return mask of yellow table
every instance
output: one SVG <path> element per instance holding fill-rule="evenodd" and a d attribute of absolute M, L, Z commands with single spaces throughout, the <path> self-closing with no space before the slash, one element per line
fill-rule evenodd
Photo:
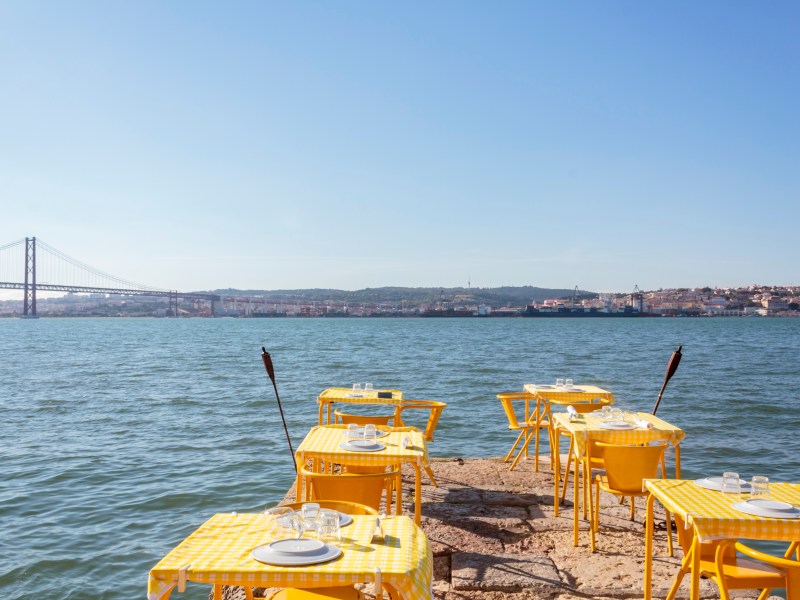
<path fill-rule="evenodd" d="M 390 434 L 377 440 L 386 446 L 383 450 L 375 452 L 356 452 L 343 449 L 339 446 L 344 440 L 346 427 L 341 425 L 314 426 L 295 452 L 297 465 L 304 465 L 308 459 L 314 462 L 323 461 L 327 464 L 342 464 L 364 466 L 390 466 L 406 463 L 411 465 L 415 472 L 415 520 L 418 525 L 421 519 L 421 467 L 429 468 L 428 448 L 423 433 L 413 427 L 391 428 Z M 396 511 L 398 515 L 402 513 L 402 490 L 397 486 Z M 298 476 L 296 491 L 299 502 L 303 485 L 302 477 Z M 407 435 L 410 439 L 411 445 L 407 448 L 403 447 L 403 440 Z"/>
<path fill-rule="evenodd" d="M 374 390 L 371 392 L 362 391 L 354 394 L 352 388 L 330 388 L 325 390 L 318 396 L 317 400 L 319 407 L 318 425 L 331 424 L 331 417 L 332 407 L 333 403 L 367 404 L 386 405 L 395 407 L 395 414 L 402 403 L 404 396 L 402 391 L 396 390 Z M 383 398 L 378 396 L 379 392 L 382 395 L 392 394 L 390 397 Z"/>
<path fill-rule="evenodd" d="M 555 439 L 558 440 L 560 430 L 569 432 L 574 440 L 573 453 L 580 464 L 586 453 L 586 447 L 589 439 L 613 444 L 644 444 L 657 440 L 667 440 L 675 449 L 675 464 L 676 476 L 680 478 L 680 443 L 685 437 L 685 431 L 657 417 L 647 413 L 633 413 L 633 419 L 650 422 L 654 426 L 648 429 L 638 427 L 627 430 L 611 430 L 600 427 L 604 420 L 598 412 L 581 414 L 571 421 L 569 413 L 557 413 L 552 416 L 551 423 L 555 433 Z M 579 503 L 578 482 L 580 469 L 576 468 L 573 480 L 574 492 L 574 544 L 578 546 L 579 519 L 578 515 Z M 560 453 L 555 451 L 554 482 L 554 515 L 558 516 L 560 480 Z"/>
<path fill-rule="evenodd" d="M 370 538 L 375 518 L 370 516 L 353 516 L 353 523 L 342 529 L 342 556 L 330 562 L 315 565 L 288 567 L 267 565 L 252 559 L 251 552 L 255 547 L 274 541 L 265 531 L 263 514 L 215 514 L 150 570 L 148 585 L 148 600 L 166 600 L 175 586 L 181 591 L 185 580 L 214 585 L 214 600 L 221 599 L 223 585 L 253 587 L 297 587 L 308 588 L 351 584 L 374 581 L 376 569 L 380 569 L 382 582 L 394 588 L 404 600 L 430 597 L 432 574 L 432 553 L 425 533 L 407 517 L 391 517 L 381 521 L 387 541 L 383 543 L 372 543 Z"/>
<path fill-rule="evenodd" d="M 558 453 L 553 451 L 558 442 L 553 426 L 551 405 L 558 405 L 563 406 L 576 403 L 589 402 L 596 398 L 602 398 L 613 404 L 614 398 L 612 393 L 602 388 L 592 385 L 580 385 L 570 388 L 539 384 L 524 384 L 523 390 L 537 397 L 537 409 L 540 402 L 543 406 L 543 418 L 549 422 L 549 434 L 551 449 L 551 459 L 557 459 L 553 455 Z"/>
<path fill-rule="evenodd" d="M 701 487 L 691 480 L 647 480 L 644 485 L 650 493 L 647 504 L 646 539 L 646 552 L 644 570 L 644 599 L 650 600 L 652 592 L 652 556 L 654 521 L 654 503 L 657 498 L 665 508 L 681 518 L 687 527 L 693 527 L 695 535 L 691 548 L 683 559 L 683 566 L 691 560 L 691 600 L 699 599 L 699 568 L 701 552 L 700 545 L 723 539 L 738 539 L 784 541 L 792 542 L 800 540 L 800 519 L 779 519 L 760 517 L 740 512 L 731 506 L 736 502 L 747 499 L 747 495 L 733 496 Z M 796 505 L 800 504 L 800 484 L 784 483 L 770 483 L 770 494 L 773 499 L 791 503 Z"/>

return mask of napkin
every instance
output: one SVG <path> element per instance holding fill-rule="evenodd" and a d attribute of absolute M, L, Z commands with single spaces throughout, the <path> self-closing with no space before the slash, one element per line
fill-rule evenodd
<path fill-rule="evenodd" d="M 567 407 L 567 412 L 569 416 L 570 421 L 572 421 L 576 418 L 577 418 L 579 413 L 577 411 L 573 406 L 569 405 Z"/>
<path fill-rule="evenodd" d="M 653 429 L 654 427 L 653 423 L 643 419 L 638 419 L 634 421 L 634 422 L 637 427 L 643 429 Z"/>
<path fill-rule="evenodd" d="M 405 435 L 402 441 L 402 445 L 404 449 L 408 449 L 412 447 L 411 439 L 409 435 Z"/>

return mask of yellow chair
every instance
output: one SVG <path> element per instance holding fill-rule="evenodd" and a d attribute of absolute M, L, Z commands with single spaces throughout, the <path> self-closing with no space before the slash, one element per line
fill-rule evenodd
<path fill-rule="evenodd" d="M 402 427 L 406 426 L 403 420 L 402 413 L 408 410 L 425 410 L 429 411 L 425 428 L 423 434 L 425 438 L 426 442 L 434 442 L 434 433 L 442 413 L 447 404 L 443 402 L 428 400 L 404 400 L 396 412 L 394 424 L 398 427 Z M 434 487 L 438 488 L 438 484 L 435 478 L 431 467 L 426 465 L 425 470 Z"/>
<path fill-rule="evenodd" d="M 356 424 L 362 426 L 367 424 L 384 425 L 388 425 L 391 420 L 394 419 L 394 415 L 360 415 L 344 413 L 337 410 L 334 412 L 337 423 L 348 424 Z"/>
<path fill-rule="evenodd" d="M 503 462 L 510 462 L 518 445 L 523 442 L 509 469 L 513 471 L 521 458 L 528 455 L 528 447 L 532 438 L 535 442 L 534 470 L 538 472 L 539 466 L 540 429 L 549 429 L 549 423 L 545 418 L 544 412 L 541 406 L 541 401 L 533 394 L 526 392 L 508 392 L 497 394 L 497 398 L 500 400 L 509 423 L 509 430 L 520 432 Z M 520 423 L 515 404 L 524 401 L 524 410 L 522 423 Z M 531 402 L 535 402 L 535 408 L 531 412 Z"/>
<path fill-rule="evenodd" d="M 701 551 L 700 561 L 700 575 L 708 578 L 715 582 L 719 588 L 721 600 L 730 600 L 729 590 L 763 589 L 757 600 L 765 600 L 775 588 L 786 588 L 787 600 L 800 600 L 800 542 L 795 542 L 791 544 L 782 558 L 758 551 L 735 540 L 725 540 L 695 546 Z M 679 540 L 686 556 L 695 542 L 693 528 L 685 529 L 683 520 L 675 516 Z M 685 560 L 665 600 L 674 600 L 684 576 L 691 571 L 691 561 Z M 746 555 L 740 557 L 737 552 Z M 790 559 L 795 553 L 795 560 Z"/>
<path fill-rule="evenodd" d="M 351 586 L 339 586 L 335 587 L 311 588 L 302 589 L 298 588 L 290 588 L 279 590 L 264 599 L 266 600 L 361 600 L 364 598 L 363 594 Z M 258 600 L 252 596 L 245 600 Z"/>
<path fill-rule="evenodd" d="M 649 492 L 643 490 L 643 479 L 655 479 L 667 445 L 664 440 L 652 445 L 619 445 L 595 441 L 587 445 L 587 463 L 592 464 L 592 452 L 602 452 L 604 471 L 597 473 L 594 479 L 595 492 L 594 507 L 590 496 L 590 512 L 591 517 L 590 529 L 591 551 L 595 550 L 595 531 L 599 530 L 599 494 L 600 490 L 619 496 L 630 498 L 630 519 L 634 521 L 635 509 L 635 497 L 647 496 Z M 670 556 L 673 552 L 671 536 L 671 517 L 669 511 L 666 512 L 668 542 Z"/>
<path fill-rule="evenodd" d="M 574 445 L 574 441 L 570 432 L 563 430 L 556 431 L 549 426 L 551 453 L 551 465 L 555 464 L 554 459 L 554 452 L 559 451 L 560 445 L 560 437 L 564 436 L 569 438 L 569 446 L 567 454 L 567 460 L 560 501 L 563 503 L 568 485 L 570 469 L 574 466 L 577 467 L 577 461 L 573 455 Z M 596 398 L 590 401 L 577 401 L 573 403 L 565 404 L 559 404 L 559 406 L 569 407 L 570 405 L 579 414 L 585 414 L 599 410 L 604 407 L 613 404 L 611 400 L 603 398 Z M 552 417 L 549 402 L 546 409 L 547 413 L 548 424 L 552 424 Z M 594 464 L 590 467 L 598 467 L 602 468 L 602 464 Z M 598 456 L 596 463 L 601 462 L 602 458 Z M 584 497 L 586 497 L 586 488 L 584 488 Z"/>
<path fill-rule="evenodd" d="M 378 515 L 378 511 L 370 506 L 354 502 L 334 500 L 317 500 L 316 502 L 323 508 L 337 511 L 349 515 Z M 293 502 L 279 505 L 296 510 L 300 510 L 304 502 Z"/>
<path fill-rule="evenodd" d="M 395 417 L 395 425 L 399 427 L 407 426 L 403 420 L 403 412 L 410 410 L 425 410 L 429 411 L 428 417 L 424 431 L 424 435 L 427 442 L 434 442 L 434 433 L 441 415 L 447 404 L 442 402 L 427 400 L 404 400 L 398 410 Z"/>
<path fill-rule="evenodd" d="M 379 511 L 382 497 L 386 491 L 386 512 L 391 513 L 391 485 L 393 481 L 399 486 L 400 473 L 399 469 L 379 473 L 343 473 L 337 474 L 315 473 L 302 466 L 300 472 L 306 483 L 305 488 L 305 497 L 307 501 L 330 500 L 340 500 L 362 504 Z"/>

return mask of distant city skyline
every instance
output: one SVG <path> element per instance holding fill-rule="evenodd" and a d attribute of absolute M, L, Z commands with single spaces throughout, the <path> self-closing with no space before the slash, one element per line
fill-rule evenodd
<path fill-rule="evenodd" d="M 180 290 L 414 287 L 491 287 L 527 285 L 608 292 L 703 286 L 798 285 L 796 228 L 800 215 L 800 117 L 797 110 L 800 5 L 792 2 L 627 3 L 459 2 L 385 4 L 337 3 L 72 3 L 11 1 L 0 6 L 0 66 L 4 74 L 0 110 L 0 245 L 34 235 L 91 266 L 137 283 Z"/>

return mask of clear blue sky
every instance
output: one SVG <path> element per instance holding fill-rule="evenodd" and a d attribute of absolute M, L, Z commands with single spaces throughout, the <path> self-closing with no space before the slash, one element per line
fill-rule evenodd
<path fill-rule="evenodd" d="M 709 285 L 799 284 L 797 259 L 800 204 L 800 5 L 796 2 L 196 2 L 14 1 L 0 4 L 0 245 L 33 235 L 74 258 L 128 280 L 174 289 L 418 286 L 475 286 L 526 285 L 611 291 Z"/>

